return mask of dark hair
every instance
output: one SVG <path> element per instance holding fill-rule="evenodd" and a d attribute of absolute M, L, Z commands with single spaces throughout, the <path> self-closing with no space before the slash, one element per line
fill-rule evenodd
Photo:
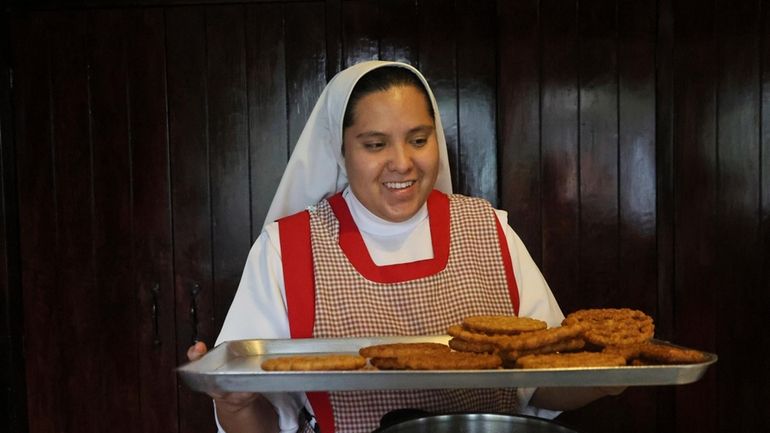
<path fill-rule="evenodd" d="M 430 116 L 435 119 L 435 115 L 429 94 L 419 77 L 410 70 L 402 67 L 394 66 L 385 66 L 373 70 L 361 77 L 354 87 L 349 98 L 343 120 L 343 129 L 351 126 L 354 122 L 353 115 L 355 107 L 360 99 L 369 94 L 379 91 L 385 91 L 396 86 L 412 86 L 418 89 L 425 97 Z"/>

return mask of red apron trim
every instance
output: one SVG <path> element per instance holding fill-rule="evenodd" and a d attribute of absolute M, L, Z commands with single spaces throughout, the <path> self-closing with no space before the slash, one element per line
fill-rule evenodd
<path fill-rule="evenodd" d="M 328 199 L 334 213 L 339 222 L 339 245 L 350 262 L 363 277 L 371 281 L 379 283 L 397 283 L 427 277 L 436 274 L 446 268 L 449 255 L 450 231 L 450 221 L 449 200 L 446 195 L 434 189 L 430 195 L 427 202 L 430 217 L 429 221 L 434 258 L 401 264 L 382 266 L 377 266 L 373 261 L 366 247 L 360 232 L 354 222 L 349 209 L 341 194 L 336 194 Z"/>
<path fill-rule="evenodd" d="M 291 338 L 311 338 L 313 334 L 313 328 L 315 317 L 315 290 L 310 231 L 309 213 L 304 211 L 279 220 L 279 233 L 286 299 Z M 334 433 L 335 429 L 333 416 L 333 412 L 328 393 L 324 392 L 307 392 L 307 396 L 318 424 L 322 433 Z"/>
<path fill-rule="evenodd" d="M 505 235 L 502 227 L 496 215 L 495 220 L 499 243 L 505 271 L 509 294 L 515 315 L 519 315 L 519 293 L 512 264 L 510 253 Z"/>
<path fill-rule="evenodd" d="M 315 316 L 315 293 L 309 215 L 308 211 L 303 211 L 279 220 L 279 233 L 286 299 L 291 338 L 311 338 Z"/>

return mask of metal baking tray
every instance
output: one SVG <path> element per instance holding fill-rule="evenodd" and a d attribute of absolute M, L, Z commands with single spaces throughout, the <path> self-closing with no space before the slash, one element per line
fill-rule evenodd
<path fill-rule="evenodd" d="M 717 361 L 717 356 L 708 352 L 706 362 L 694 364 L 546 369 L 449 370 L 379 370 L 368 368 L 351 371 L 266 371 L 261 369 L 262 362 L 270 357 L 305 354 L 357 354 L 360 348 L 376 344 L 422 342 L 448 343 L 449 336 L 415 336 L 411 337 L 380 337 L 325 339 L 276 339 L 231 341 L 220 344 L 198 360 L 179 367 L 177 371 L 185 383 L 193 390 L 204 392 L 240 392 L 335 391 L 354 390 L 477 388 L 533 387 L 546 386 L 616 386 L 679 385 L 695 382 L 704 375 L 709 365 Z"/>

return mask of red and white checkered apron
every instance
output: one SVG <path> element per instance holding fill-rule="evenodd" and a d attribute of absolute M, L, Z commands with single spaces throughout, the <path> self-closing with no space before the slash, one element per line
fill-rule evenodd
<path fill-rule="evenodd" d="M 449 253 L 446 267 L 433 274 L 410 280 L 380 283 L 364 278 L 355 266 L 356 257 L 348 257 L 339 242 L 339 222 L 329 202 L 325 200 L 309 212 L 315 289 L 315 318 L 313 336 L 318 338 L 399 335 L 429 335 L 444 334 L 449 325 L 460 323 L 462 317 L 481 314 L 515 314 L 508 288 L 494 211 L 487 201 L 458 195 L 449 195 Z M 378 427 L 380 418 L 391 409 L 412 408 L 435 412 L 480 411 L 502 413 L 515 413 L 517 408 L 515 389 L 443 390 L 375 391 L 337 392 L 330 393 L 336 431 L 340 433 L 357 432 L 370 432 Z M 342 202 L 345 211 L 349 212 L 339 196 L 336 203 Z"/>

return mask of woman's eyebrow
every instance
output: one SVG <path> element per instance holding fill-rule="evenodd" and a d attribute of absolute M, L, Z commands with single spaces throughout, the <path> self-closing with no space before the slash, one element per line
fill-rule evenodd
<path fill-rule="evenodd" d="M 356 138 L 376 138 L 385 137 L 389 136 L 386 133 L 378 131 L 366 131 L 357 135 Z"/>
<path fill-rule="evenodd" d="M 420 125 L 418 126 L 413 128 L 408 131 L 409 134 L 424 132 L 430 132 L 436 129 L 433 125 Z"/>

